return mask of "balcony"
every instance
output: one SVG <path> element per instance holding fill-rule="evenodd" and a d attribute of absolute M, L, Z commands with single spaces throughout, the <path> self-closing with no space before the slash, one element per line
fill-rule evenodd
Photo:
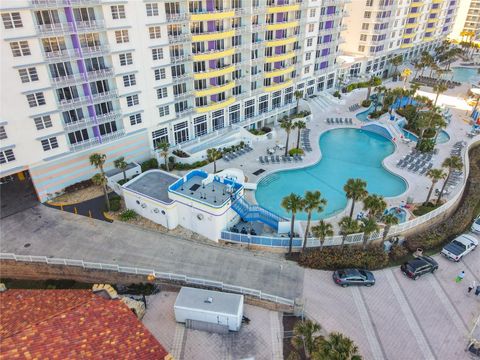
<path fill-rule="evenodd" d="M 201 21 L 220 20 L 234 17 L 235 15 L 235 10 L 229 9 L 223 9 L 225 10 L 206 11 L 199 13 L 192 13 L 190 16 L 190 20 L 193 21 Z"/>
<path fill-rule="evenodd" d="M 178 22 L 185 21 L 189 19 L 189 14 L 185 13 L 173 13 L 171 14 L 166 14 L 167 23 L 168 22 Z"/>
<path fill-rule="evenodd" d="M 205 61 L 217 59 L 233 55 L 235 51 L 235 48 L 231 48 L 226 50 L 225 49 L 219 50 L 212 50 L 208 52 L 203 52 L 200 54 L 195 54 L 192 56 L 194 61 Z"/>
<path fill-rule="evenodd" d="M 294 69 L 295 71 L 295 65 L 291 65 L 293 66 L 285 67 L 287 68 L 276 69 L 272 71 L 264 72 L 264 77 L 267 78 L 275 77 L 285 75 L 292 72 Z"/>
<path fill-rule="evenodd" d="M 62 35 L 62 36 L 71 34 L 75 32 L 74 29 L 73 24 L 68 22 L 64 24 L 60 23 L 58 23 L 41 25 L 37 25 L 37 33 L 42 36 L 49 36 Z"/>
<path fill-rule="evenodd" d="M 216 102 L 212 101 L 209 105 L 201 107 L 196 107 L 195 110 L 198 113 L 202 113 L 221 109 L 226 107 L 234 103 L 237 100 L 233 97 L 230 98 L 223 101 Z"/>
<path fill-rule="evenodd" d="M 49 52 L 45 52 L 45 58 L 47 62 L 52 63 L 53 63 L 64 60 L 75 60 L 81 58 L 80 50 L 76 49 L 66 49 L 62 50 Z"/>
<path fill-rule="evenodd" d="M 61 100 L 60 99 L 58 108 L 61 110 L 70 110 L 70 109 L 79 107 L 86 106 L 90 101 L 88 97 L 82 96 L 84 97 L 78 97 L 70 99 Z"/>
<path fill-rule="evenodd" d="M 293 80 L 290 79 L 280 83 L 273 83 L 272 85 L 268 86 L 264 86 L 264 91 L 269 92 L 277 91 L 285 88 L 293 84 Z"/>
<path fill-rule="evenodd" d="M 105 55 L 105 54 L 109 53 L 110 49 L 108 45 L 98 45 L 100 46 L 86 47 L 82 47 L 81 50 L 83 55 L 88 57 L 89 56 Z"/>
<path fill-rule="evenodd" d="M 30 3 L 33 8 L 40 9 L 44 8 L 44 9 L 48 8 L 57 9 L 64 6 L 66 1 L 62 0 L 31 0 Z"/>
<path fill-rule="evenodd" d="M 171 44 L 173 43 L 188 42 L 189 42 L 191 38 L 191 34 L 190 34 L 185 33 L 185 34 L 168 35 L 169 41 Z"/>
<path fill-rule="evenodd" d="M 224 30 L 212 32 L 206 32 L 203 34 L 194 34 L 190 37 L 192 42 L 207 41 L 211 41 L 229 38 L 235 36 L 235 32 L 234 28 L 229 30 Z"/>
<path fill-rule="evenodd" d="M 296 54 L 296 52 L 295 51 L 291 51 L 284 54 L 272 55 L 274 56 L 266 57 L 264 59 L 266 63 L 268 63 L 281 61 L 289 59 L 295 56 Z"/>
<path fill-rule="evenodd" d="M 173 83 L 177 83 L 186 81 L 192 78 L 192 74 L 190 73 L 185 73 L 178 76 L 173 77 L 172 80 Z"/>
<path fill-rule="evenodd" d="M 222 68 L 215 69 L 211 69 L 208 71 L 196 73 L 193 74 L 194 79 L 197 80 L 207 79 L 210 78 L 225 75 L 231 73 L 236 70 L 235 69 L 235 65 L 227 65 Z"/>
<path fill-rule="evenodd" d="M 76 84 L 82 82 L 87 82 L 85 78 L 82 74 L 78 73 L 77 74 L 73 74 L 65 76 L 57 77 L 53 77 L 52 80 L 52 85 L 57 88 Z"/>
<path fill-rule="evenodd" d="M 118 98 L 118 92 L 115 90 L 110 90 L 110 91 L 94 94 L 91 96 L 94 103 L 102 102 L 104 101 L 113 100 Z"/>
<path fill-rule="evenodd" d="M 90 21 L 77 21 L 76 23 L 76 27 L 78 32 L 89 32 L 103 30 L 105 29 L 105 25 L 103 20 L 94 20 Z"/>
<path fill-rule="evenodd" d="M 95 124 L 91 122 L 89 118 L 84 118 L 82 119 L 74 122 L 64 123 L 64 129 L 69 132 L 79 130 L 93 125 Z"/>
<path fill-rule="evenodd" d="M 299 25 L 299 21 L 290 21 L 288 22 L 282 22 L 271 24 L 267 24 L 266 26 L 266 30 L 271 31 L 275 30 L 279 30 L 286 29 L 298 26 Z"/>
<path fill-rule="evenodd" d="M 267 8 L 267 12 L 268 14 L 277 13 L 291 12 L 300 10 L 300 4 L 287 4 L 283 5 L 272 5 L 268 7 Z"/>
<path fill-rule="evenodd" d="M 182 55 L 170 56 L 170 59 L 172 63 L 186 62 L 191 60 L 191 55 L 184 54 Z"/>
<path fill-rule="evenodd" d="M 270 47 L 277 46 L 281 46 L 290 44 L 295 42 L 299 38 L 295 35 L 283 39 L 279 39 L 271 40 L 265 42 L 265 46 Z"/>
<path fill-rule="evenodd" d="M 230 90 L 235 87 L 236 84 L 235 81 L 230 81 L 225 84 L 216 86 L 210 86 L 206 89 L 200 90 L 195 91 L 194 94 L 196 97 L 206 96 L 216 94 Z"/>
<path fill-rule="evenodd" d="M 90 71 L 87 72 L 87 75 L 88 81 L 92 81 L 97 80 L 110 78 L 114 76 L 114 72 L 112 68 L 105 68 L 107 69 L 102 69 Z"/>
<path fill-rule="evenodd" d="M 101 0 L 71 0 L 69 1 L 71 5 L 71 6 L 75 7 L 76 6 L 84 6 L 99 5 L 101 2 Z"/>
<path fill-rule="evenodd" d="M 100 144 L 105 143 L 119 139 L 125 136 L 125 129 L 121 129 L 117 131 L 116 132 L 104 135 L 101 136 L 101 140 L 98 138 L 94 137 L 84 141 L 69 145 L 71 151 L 79 151 L 94 147 Z"/>
<path fill-rule="evenodd" d="M 92 117 L 84 118 L 80 120 L 75 122 L 65 123 L 64 127 L 66 131 L 73 131 L 81 129 L 87 127 L 93 126 L 104 123 L 119 120 L 121 116 L 120 112 L 116 111 L 108 113 L 95 116 L 97 117 Z"/>

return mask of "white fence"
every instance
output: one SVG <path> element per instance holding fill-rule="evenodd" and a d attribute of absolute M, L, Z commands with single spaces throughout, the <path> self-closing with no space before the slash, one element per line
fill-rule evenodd
<path fill-rule="evenodd" d="M 139 275 L 153 275 L 158 279 L 181 282 L 187 285 L 192 285 L 203 286 L 218 289 L 224 291 L 232 292 L 255 297 L 264 300 L 284 305 L 293 306 L 294 302 L 293 300 L 268 294 L 258 290 L 227 284 L 221 282 L 192 277 L 180 274 L 161 272 L 152 269 L 122 266 L 115 264 L 109 264 L 92 262 L 88 262 L 83 260 L 56 258 L 49 258 L 45 256 L 22 255 L 18 255 L 11 253 L 0 253 L 0 260 L 13 260 L 19 262 L 42 263 L 54 265 L 73 266 L 81 267 L 85 269 L 89 269 L 113 271 L 120 273 Z"/>

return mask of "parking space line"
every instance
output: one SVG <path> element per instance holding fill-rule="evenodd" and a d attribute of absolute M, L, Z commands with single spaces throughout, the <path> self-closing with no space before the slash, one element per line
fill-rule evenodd
<path fill-rule="evenodd" d="M 367 308 L 363 297 L 360 291 L 357 287 L 351 287 L 351 290 L 356 307 L 359 314 L 362 325 L 364 330 L 374 359 L 382 360 L 387 358 L 385 353 L 379 340 L 378 335 L 373 325 L 373 323 Z"/>
<path fill-rule="evenodd" d="M 389 284 L 392 289 L 394 295 L 397 300 L 410 328 L 415 337 L 420 349 L 423 354 L 425 360 L 430 360 L 435 358 L 432 348 L 424 334 L 424 332 L 420 325 L 418 320 L 415 315 L 409 303 L 405 294 L 398 283 L 391 269 L 384 270 L 384 271 Z"/>

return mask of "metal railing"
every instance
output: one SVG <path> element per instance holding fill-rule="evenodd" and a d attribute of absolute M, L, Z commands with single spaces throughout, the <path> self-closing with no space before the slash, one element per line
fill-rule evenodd
<path fill-rule="evenodd" d="M 141 268 L 112 264 L 92 262 L 88 262 L 83 260 L 58 258 L 49 258 L 45 256 L 22 255 L 18 255 L 11 253 L 0 253 L 0 260 L 13 260 L 18 262 L 41 263 L 52 265 L 73 266 L 89 269 L 112 271 L 120 273 L 139 275 L 154 275 L 156 279 L 180 282 L 186 285 L 195 285 L 218 289 L 224 291 L 247 295 L 279 304 L 293 306 L 294 302 L 293 300 L 265 293 L 259 290 L 228 284 L 222 282 L 187 276 L 187 275 L 171 273 L 156 271 L 155 269 Z"/>

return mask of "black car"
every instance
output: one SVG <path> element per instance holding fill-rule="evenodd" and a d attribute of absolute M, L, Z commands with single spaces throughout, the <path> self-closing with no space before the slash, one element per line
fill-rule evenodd
<path fill-rule="evenodd" d="M 420 256 L 405 263 L 401 266 L 401 270 L 403 274 L 415 280 L 419 277 L 427 273 L 431 273 L 435 272 L 438 268 L 438 264 L 435 260 L 428 256 Z"/>
<path fill-rule="evenodd" d="M 345 269 L 343 270 L 336 270 L 333 274 L 333 279 L 335 283 L 342 286 L 342 287 L 346 287 L 352 285 L 372 286 L 375 284 L 375 280 L 374 275 L 370 271 L 358 269 Z"/>

